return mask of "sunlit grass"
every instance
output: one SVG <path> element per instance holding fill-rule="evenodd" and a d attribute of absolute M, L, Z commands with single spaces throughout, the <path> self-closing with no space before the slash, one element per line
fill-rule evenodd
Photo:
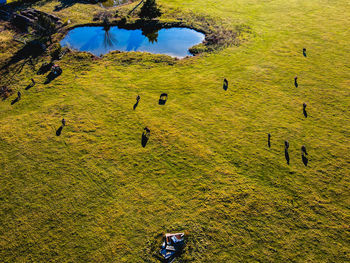
<path fill-rule="evenodd" d="M 11 99 L 0 102 L 0 226 L 0 259 L 5 262 L 158 262 L 154 257 L 160 244 L 159 235 L 173 231 L 185 231 L 188 242 L 181 262 L 349 262 L 350 249 L 348 237 L 349 207 L 349 123 L 350 35 L 346 33 L 349 27 L 349 4 L 346 0 L 326 1 L 195 0 L 191 1 L 161 0 L 165 18 L 171 13 L 181 17 L 181 13 L 209 16 L 229 28 L 241 24 L 251 26 L 252 32 L 239 46 L 179 61 L 156 55 L 132 53 L 113 53 L 97 60 L 86 54 L 68 54 L 59 62 L 64 74 L 48 85 L 44 85 L 44 76 L 38 76 L 28 67 L 11 83 L 13 89 L 22 90 L 22 100 L 11 106 Z M 90 22 L 97 6 L 77 4 L 54 14 L 77 23 Z M 152 132 L 146 148 L 141 147 L 141 134 L 146 125 Z M 309 156 L 309 167 L 303 167 L 300 149 L 302 145 L 306 146 Z M 291 164 L 287 165 L 284 158 L 284 140 L 289 140 Z M 166 106 L 158 106 L 159 95 L 165 91 L 169 96 Z M 54 134 L 64 116 L 67 122 L 59 138 Z M 59 2 L 52 1 L 38 8 L 51 12 Z M 23 90 L 34 76 L 37 85 L 27 91 Z M 228 79 L 230 88 L 225 92 L 222 87 L 224 77 Z M 306 102 L 309 118 L 303 117 L 302 106 Z M 272 148 L 267 147 L 267 133 L 272 134 Z M 132 109 L 138 95 L 142 96 L 137 110 Z M 297 74 L 300 87 L 295 88 L 292 81 Z M 301 54 L 304 47 L 308 49 L 306 58 Z"/>

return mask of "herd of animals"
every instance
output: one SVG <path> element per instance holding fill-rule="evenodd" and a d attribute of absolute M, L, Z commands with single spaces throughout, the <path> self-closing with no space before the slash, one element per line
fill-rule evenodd
<path fill-rule="evenodd" d="M 301 145 L 301 153 L 302 161 L 305 166 L 307 166 L 309 161 L 307 156 L 308 154 L 305 145 Z M 145 127 L 142 136 L 142 146 L 145 147 L 150 136 L 150 129 L 147 127 Z M 289 149 L 289 143 L 286 139 L 284 148 L 285 154 L 285 158 L 288 165 L 290 164 Z M 164 105 L 167 99 L 167 93 L 162 93 L 159 100 L 159 105 Z M 225 77 L 223 84 L 223 88 L 226 92 L 229 84 L 227 79 Z M 307 105 L 306 103 L 303 103 L 303 114 L 306 119 L 308 117 L 306 109 Z M 299 85 L 298 82 L 298 78 L 296 75 L 294 78 L 294 85 L 297 89 Z M 268 133 L 268 147 L 271 148 L 271 135 L 272 134 Z M 136 102 L 134 106 L 134 110 L 135 110 L 140 100 L 140 96 L 138 95 L 136 99 Z M 303 48 L 303 56 L 307 58 L 306 49 L 306 48 Z"/>
<path fill-rule="evenodd" d="M 55 65 L 50 65 L 50 72 L 47 77 L 45 84 L 50 82 L 62 74 L 62 69 L 58 65 L 54 64 Z M 145 148 L 149 139 L 151 131 L 148 127 L 145 127 L 142 134 L 141 145 Z M 303 145 L 301 148 L 302 163 L 306 166 L 308 165 L 308 161 L 306 147 Z M 286 140 L 284 144 L 285 158 L 288 165 L 290 164 L 290 159 L 288 149 L 289 151 L 289 142 Z M 162 93 L 159 100 L 159 105 L 165 105 L 168 98 L 168 94 Z M 56 132 L 56 136 L 60 136 L 62 131 L 66 124 L 66 120 L 62 118 L 62 124 Z M 17 96 L 11 103 L 12 105 L 19 101 L 22 95 L 20 91 L 18 91 Z M 229 83 L 225 77 L 223 84 L 223 88 L 225 91 L 228 89 Z M 307 104 L 303 102 L 303 114 L 306 119 L 308 115 L 306 110 Z M 141 97 L 138 95 L 136 99 L 136 103 L 134 104 L 133 108 L 135 111 L 140 101 Z M 34 80 L 35 79 L 31 79 L 32 83 L 26 87 L 26 90 L 32 87 L 36 84 Z M 298 78 L 299 77 L 295 76 L 294 81 L 294 86 L 298 89 Z M 272 134 L 268 133 L 268 147 L 271 148 L 271 135 Z M 307 56 L 305 47 L 303 50 L 303 54 L 305 58 Z"/>
<path fill-rule="evenodd" d="M 183 242 L 183 234 L 179 240 L 175 239 L 175 246 L 179 241 L 181 246 L 174 248 L 174 245 L 169 245 L 170 243 L 166 241 L 162 248 L 161 253 L 165 259 L 173 259 L 178 254 L 178 250 L 181 250 L 183 246 L 181 242 Z M 62 74 L 62 69 L 57 65 L 50 65 L 49 70 L 50 72 L 45 83 L 48 83 Z M 150 137 L 151 132 L 149 128 L 145 127 L 142 134 L 141 143 L 142 147 L 146 147 L 148 141 Z M 301 155 L 303 164 L 306 166 L 308 165 L 307 151 L 304 145 L 301 148 Z M 288 165 L 290 164 L 289 149 L 289 142 L 286 140 L 284 143 L 285 158 Z M 159 99 L 159 105 L 165 105 L 168 98 L 168 94 L 162 93 Z M 63 118 L 61 121 L 62 124 L 56 132 L 56 136 L 60 136 L 64 127 L 66 126 L 66 120 Z M 225 77 L 223 84 L 223 88 L 226 92 L 229 86 L 229 82 Z M 21 99 L 22 95 L 20 91 L 18 91 L 16 99 L 10 103 L 13 104 L 17 102 Z M 268 148 L 271 148 L 271 135 L 269 132 L 267 135 L 267 144 Z M 141 97 L 138 95 L 136 99 L 136 102 L 133 107 L 135 111 L 140 101 Z M 306 105 L 307 104 L 303 103 L 303 114 L 305 118 L 307 118 Z M 36 84 L 34 80 L 35 79 L 31 79 L 32 83 L 27 86 L 26 90 L 32 87 Z M 294 79 L 294 84 L 297 89 L 298 86 L 298 80 L 297 75 Z M 303 54 L 306 58 L 306 50 L 304 47 Z M 175 235 L 169 234 L 169 237 Z"/>

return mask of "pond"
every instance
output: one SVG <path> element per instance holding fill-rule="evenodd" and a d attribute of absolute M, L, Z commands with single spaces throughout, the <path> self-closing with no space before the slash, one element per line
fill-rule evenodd
<path fill-rule="evenodd" d="M 179 58 L 183 58 L 190 55 L 189 48 L 202 42 L 205 38 L 204 34 L 188 28 L 176 28 L 178 27 L 150 31 L 143 29 L 131 30 L 119 28 L 115 26 L 110 27 L 94 26 L 78 27 L 70 31 L 61 42 L 61 46 L 67 46 L 76 50 L 89 52 L 97 56 L 101 56 L 109 52 L 117 50 L 130 52 L 131 51 L 147 52 L 157 54 L 163 54 Z"/>

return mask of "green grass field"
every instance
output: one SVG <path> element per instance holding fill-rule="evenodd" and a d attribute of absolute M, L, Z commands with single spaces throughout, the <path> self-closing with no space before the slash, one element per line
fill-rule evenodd
<path fill-rule="evenodd" d="M 58 63 L 63 69 L 63 75 L 44 86 L 44 77 L 36 75 L 28 66 L 11 83 L 13 90 L 22 92 L 22 99 L 14 105 L 9 104 L 16 94 L 0 103 L 0 262 L 159 262 L 156 258 L 162 234 L 175 231 L 185 231 L 188 245 L 178 262 L 350 262 L 350 142 L 350 18 L 350 2 L 345 0 L 158 0 L 165 17 L 195 14 L 211 18 L 226 28 L 234 28 L 238 25 L 248 25 L 251 31 L 239 45 L 178 61 L 163 56 L 135 53 L 112 53 L 99 60 L 81 52 L 68 54 Z M 95 5 L 77 4 L 58 12 L 52 12 L 58 0 L 37 7 L 78 23 L 91 22 L 93 12 L 100 8 Z M 141 134 L 146 125 L 152 132 L 146 148 L 141 147 Z M 306 145 L 309 155 L 309 167 L 302 164 L 300 147 Z M 288 167 L 284 158 L 284 140 L 289 140 L 291 162 Z M 58 138 L 55 133 L 63 116 L 68 124 Z M 158 106 L 159 95 L 164 92 L 170 95 L 165 106 Z M 38 85 L 24 91 L 33 76 Z M 308 118 L 303 118 L 302 107 L 303 102 L 307 103 Z M 221 86 L 224 78 L 229 80 L 229 89 L 225 92 Z M 136 110 L 132 109 L 138 93 L 142 98 Z M 267 133 L 272 135 L 272 148 L 267 147 Z M 295 88 L 293 82 L 297 74 L 300 87 Z M 302 55 L 303 47 L 307 48 L 307 58 Z"/>

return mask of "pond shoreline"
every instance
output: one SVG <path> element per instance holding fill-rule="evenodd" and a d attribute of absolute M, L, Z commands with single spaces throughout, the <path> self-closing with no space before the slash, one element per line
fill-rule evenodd
<path fill-rule="evenodd" d="M 182 59 L 195 55 L 190 52 L 191 48 L 202 44 L 205 39 L 205 34 L 189 28 L 183 27 L 146 27 L 133 29 L 129 27 L 112 26 L 110 24 L 101 26 L 90 26 L 76 27 L 70 30 L 64 38 L 60 41 L 61 47 L 68 47 L 78 51 L 89 52 L 96 56 L 103 56 L 113 51 L 128 52 L 144 52 L 165 55 L 178 59 Z"/>
<path fill-rule="evenodd" d="M 193 46 L 189 48 L 189 52 L 192 56 L 196 56 L 204 52 L 193 52 L 197 45 L 203 45 L 207 46 L 216 43 L 211 43 L 211 41 L 207 39 L 208 33 L 203 30 L 199 29 L 187 24 L 180 21 L 175 21 L 167 22 L 169 21 L 151 20 L 146 20 L 138 19 L 128 23 L 122 19 L 117 20 L 113 20 L 107 24 L 103 22 L 95 22 L 79 24 L 69 27 L 63 27 L 58 33 L 59 36 L 55 39 L 58 43 L 62 41 L 67 35 L 71 31 L 78 28 L 85 27 L 118 27 L 119 29 L 132 30 L 152 30 L 157 31 L 163 29 L 180 28 L 184 28 L 196 31 L 196 32 L 204 34 L 204 40 L 200 43 Z M 90 52 L 94 57 L 100 57 L 93 54 Z M 86 52 L 82 51 L 72 50 L 78 52 Z M 124 50 L 119 52 L 125 52 Z M 106 55 L 105 53 L 102 57 Z M 183 59 L 187 57 L 181 58 Z"/>

